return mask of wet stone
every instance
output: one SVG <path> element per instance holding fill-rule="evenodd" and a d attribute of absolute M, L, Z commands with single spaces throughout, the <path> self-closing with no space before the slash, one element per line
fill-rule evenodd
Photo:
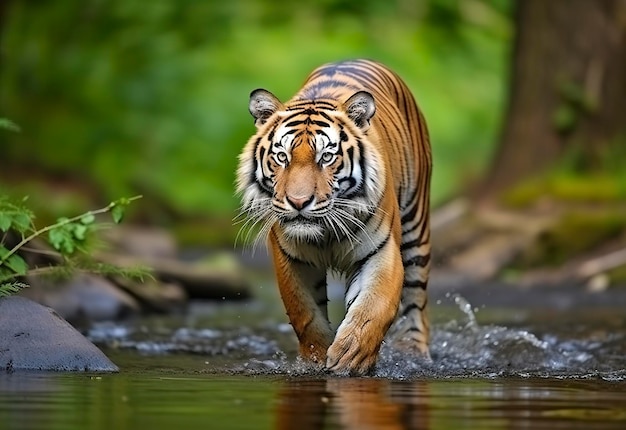
<path fill-rule="evenodd" d="M 93 344 L 53 310 L 22 297 L 8 297 L 0 299 L 0 368 L 8 372 L 19 370 L 85 371 L 116 372 L 120 369 L 112 362 Z"/>

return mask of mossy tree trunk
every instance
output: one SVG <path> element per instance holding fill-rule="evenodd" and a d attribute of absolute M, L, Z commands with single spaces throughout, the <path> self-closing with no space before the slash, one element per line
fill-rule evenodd
<path fill-rule="evenodd" d="M 510 99 L 500 140 L 484 189 L 489 196 L 516 182 L 550 166 L 570 148 L 577 147 L 584 162 L 582 168 L 594 167 L 608 147 L 626 136 L 626 0 L 518 0 L 515 13 L 516 30 L 512 62 Z"/>

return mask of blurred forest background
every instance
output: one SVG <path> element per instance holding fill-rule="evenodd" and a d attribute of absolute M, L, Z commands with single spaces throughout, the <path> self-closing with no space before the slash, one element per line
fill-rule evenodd
<path fill-rule="evenodd" d="M 583 280 L 604 288 L 608 284 L 606 274 L 626 282 L 626 0 L 527 0 L 516 2 L 509 0 L 315 0 L 307 2 L 277 2 L 273 0 L 231 0 L 227 1 L 57 0 L 53 2 L 6 0 L 0 3 L 0 116 L 15 122 L 22 131 L 0 130 L 0 194 L 26 195 L 43 222 L 126 196 L 142 194 L 145 198 L 132 206 L 131 220 L 164 227 L 174 232 L 182 244 L 232 245 L 237 229 L 231 222 L 239 204 L 232 187 L 238 153 L 254 130 L 247 106 L 250 91 L 263 86 L 285 101 L 294 94 L 310 71 L 324 62 L 361 57 L 375 59 L 388 65 L 405 79 L 428 119 L 434 157 L 433 204 L 436 213 L 433 238 L 439 256 L 434 265 L 463 273 L 463 280 L 518 279 L 532 267 L 531 282 Z M 469 196 L 469 204 L 463 204 L 459 196 Z"/>
<path fill-rule="evenodd" d="M 389 65 L 407 81 L 428 119 L 436 161 L 433 200 L 437 206 L 459 192 L 467 183 L 480 177 L 490 159 L 502 115 L 511 37 L 511 5 L 509 1 L 391 0 L 323 0 L 285 3 L 268 0 L 234 0 L 226 1 L 58 0 L 51 2 L 8 0 L 0 5 L 1 36 L 0 115 L 13 121 L 22 129 L 19 133 L 1 131 L 0 192 L 28 196 L 35 210 L 57 216 L 122 197 L 141 193 L 146 197 L 132 209 L 141 220 L 164 225 L 178 225 L 182 219 L 220 226 L 209 240 L 232 241 L 231 219 L 238 205 L 232 191 L 237 155 L 254 130 L 247 106 L 250 91 L 260 86 L 269 89 L 285 101 L 293 95 L 311 70 L 324 62 L 361 57 L 375 59 Z"/>

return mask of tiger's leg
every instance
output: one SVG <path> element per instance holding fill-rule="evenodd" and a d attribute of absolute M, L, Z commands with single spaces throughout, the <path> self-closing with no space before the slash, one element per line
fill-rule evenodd
<path fill-rule="evenodd" d="M 405 267 L 405 275 L 402 294 L 401 305 L 399 309 L 399 316 L 403 323 L 398 334 L 398 339 L 403 343 L 407 342 L 425 356 L 429 358 L 429 346 L 430 326 L 427 311 L 427 285 L 429 274 L 429 268 L 430 252 L 418 255 L 417 261 L 410 261 Z"/>
<path fill-rule="evenodd" d="M 300 356 L 307 360 L 321 365 L 325 363 L 327 350 L 332 341 L 334 334 L 329 322 L 327 311 L 326 270 L 318 269 L 287 255 L 277 242 L 275 238 L 271 236 L 270 243 L 274 261 L 274 265 L 280 294 L 290 322 L 299 340 L 299 350 Z"/>
<path fill-rule="evenodd" d="M 427 236 L 427 239 L 407 240 L 401 248 L 404 268 L 404 281 L 402 291 L 402 296 L 396 322 L 390 333 L 390 339 L 397 345 L 414 349 L 426 357 L 429 357 L 429 335 L 430 327 L 427 312 L 427 287 L 430 265 L 430 243 Z"/>
<path fill-rule="evenodd" d="M 375 364 L 382 341 L 395 316 L 399 305 L 402 286 L 403 271 L 399 248 L 394 239 L 390 237 L 382 248 L 364 258 L 359 264 L 357 269 L 349 278 L 346 294 L 346 315 L 339 327 L 335 338 L 328 351 L 327 368 L 338 373 L 365 374 L 371 371 Z"/>

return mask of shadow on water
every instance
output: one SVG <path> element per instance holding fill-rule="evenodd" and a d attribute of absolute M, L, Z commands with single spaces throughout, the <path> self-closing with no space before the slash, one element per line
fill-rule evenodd
<path fill-rule="evenodd" d="M 296 360 L 295 336 L 280 311 L 261 300 L 240 304 L 194 304 L 187 314 L 176 317 L 152 317 L 125 324 L 103 324 L 92 328 L 89 334 L 123 370 L 119 374 L 101 375 L 22 373 L 0 375 L 0 429 L 77 428 L 135 429 L 147 426 L 156 430 L 168 428 L 265 429 L 464 429 L 503 428 L 626 429 L 626 315 L 618 309 L 581 314 L 580 310 L 558 313 L 518 309 L 475 309 L 461 297 L 453 296 L 433 307 L 432 361 L 420 360 L 384 344 L 374 377 L 361 378 L 334 377 Z"/>

